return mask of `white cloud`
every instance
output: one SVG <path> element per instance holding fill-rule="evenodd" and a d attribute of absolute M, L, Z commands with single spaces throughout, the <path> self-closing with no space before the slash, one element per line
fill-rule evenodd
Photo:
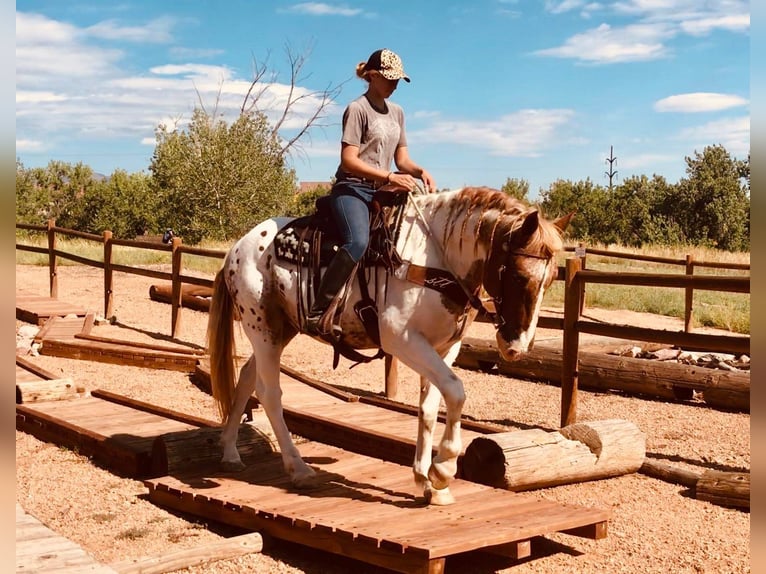
<path fill-rule="evenodd" d="M 292 5 L 287 10 L 298 13 L 321 16 L 332 15 L 349 17 L 362 14 L 364 10 L 357 8 L 352 8 L 342 5 L 335 5 L 319 2 L 306 2 Z"/>
<path fill-rule="evenodd" d="M 16 139 L 16 151 L 40 151 L 45 149 L 45 145 L 42 141 L 36 140 L 20 139 Z"/>
<path fill-rule="evenodd" d="M 680 112 L 689 113 L 718 111 L 735 107 L 744 106 L 748 104 L 748 100 L 736 95 L 715 93 L 698 92 L 670 96 L 657 101 L 654 105 L 654 109 L 659 112 Z"/>
<path fill-rule="evenodd" d="M 542 56 L 569 58 L 590 63 L 611 63 L 652 60 L 667 57 L 671 51 L 666 43 L 682 35 L 705 36 L 717 30 L 735 33 L 746 33 L 750 27 L 749 3 L 742 0 L 625 0 L 609 4 L 589 3 L 579 0 L 547 0 L 545 6 L 551 14 L 559 14 L 579 9 L 583 18 L 590 18 L 595 11 L 611 10 L 620 21 L 633 20 L 624 26 L 613 26 L 606 22 L 597 28 L 573 35 L 560 46 L 538 50 L 534 54 Z"/>
<path fill-rule="evenodd" d="M 546 0 L 545 5 L 545 10 L 553 14 L 559 14 L 575 10 L 581 7 L 585 4 L 584 0 Z"/>
<path fill-rule="evenodd" d="M 626 155 L 621 156 L 618 161 L 618 168 L 623 169 L 629 169 L 634 170 L 642 168 L 650 168 L 661 163 L 676 163 L 680 160 L 676 154 L 658 154 L 644 153 L 646 154 Z"/>
<path fill-rule="evenodd" d="M 701 149 L 706 146 L 720 144 L 724 146 L 730 154 L 736 157 L 744 158 L 750 150 L 750 120 L 748 116 L 734 118 L 728 118 L 709 122 L 702 125 L 684 129 L 679 135 L 680 139 L 688 140 Z"/>
<path fill-rule="evenodd" d="M 536 157 L 544 150 L 566 141 L 561 132 L 566 128 L 574 115 L 571 110 L 561 109 L 525 109 L 502 117 L 496 120 L 483 122 L 458 120 L 438 120 L 428 128 L 408 133 L 410 139 L 440 143 L 449 143 L 485 149 L 492 155 L 515 157 Z"/>
<path fill-rule="evenodd" d="M 156 19 L 149 22 L 143 26 L 121 26 L 116 20 L 109 20 L 103 21 L 83 29 L 82 33 L 87 36 L 108 40 L 118 40 L 134 42 L 167 43 L 172 42 L 172 29 L 175 23 L 174 19 L 165 17 Z"/>
<path fill-rule="evenodd" d="M 111 21 L 87 28 L 80 28 L 39 15 L 17 12 L 16 75 L 16 128 L 20 144 L 31 150 L 33 141 L 44 141 L 53 144 L 57 141 L 72 141 L 78 138 L 112 138 L 139 141 L 151 139 L 158 124 L 172 117 L 174 123 L 188 121 L 194 107 L 201 104 L 230 121 L 237 115 L 252 80 L 240 77 L 229 67 L 195 63 L 159 65 L 137 73 L 123 66 L 124 52 L 111 47 L 109 40 L 123 41 L 151 35 L 155 38 L 167 38 L 173 20 L 158 19 L 143 26 L 121 28 Z M 284 125 L 286 131 L 301 127 L 319 103 L 305 87 L 297 85 L 292 96 L 305 98 L 293 106 L 292 115 Z M 275 82 L 264 86 L 260 107 L 272 120 L 282 110 L 288 96 L 289 86 Z M 327 113 L 339 115 L 334 106 L 329 107 Z M 108 37 L 96 40 L 93 35 Z"/>
<path fill-rule="evenodd" d="M 666 25 L 637 24 L 619 28 L 613 28 L 607 24 L 602 24 L 597 27 L 571 37 L 560 47 L 535 51 L 537 55 L 577 59 L 593 63 L 609 63 L 654 60 L 665 56 L 668 50 L 661 41 L 673 35 Z"/>
<path fill-rule="evenodd" d="M 681 22 L 680 26 L 683 31 L 691 35 L 698 36 L 706 35 L 716 29 L 720 29 L 734 32 L 747 31 L 750 27 L 750 14 L 733 14 L 731 15 L 723 15 L 711 17 L 703 17 Z"/>

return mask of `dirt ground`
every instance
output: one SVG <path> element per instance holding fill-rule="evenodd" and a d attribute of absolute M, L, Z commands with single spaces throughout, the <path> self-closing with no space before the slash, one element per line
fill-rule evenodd
<path fill-rule="evenodd" d="M 459 555 L 447 560 L 448 573 L 564 574 L 569 573 L 750 573 L 750 512 L 716 506 L 690 497 L 686 488 L 637 473 L 616 478 L 534 491 L 525 495 L 607 509 L 613 513 L 606 539 L 595 541 L 559 534 L 532 542 L 532 557 L 520 561 L 474 553 Z M 160 555 L 179 549 L 188 548 L 241 532 L 164 510 L 146 501 L 147 488 L 139 481 L 120 478 L 70 450 L 39 441 L 26 433 L 16 431 L 16 501 L 50 528 L 76 542 L 102 563 Z M 615 394 L 579 391 L 579 420 L 624 419 L 634 422 L 646 435 L 647 456 L 691 470 L 750 471 L 750 414 L 725 412 L 700 405 L 682 405 Z M 103 389 L 193 415 L 215 420 L 218 414 L 211 397 L 191 383 L 187 374 L 36 355 L 26 357 L 47 370 L 71 378 L 86 390 Z M 475 419 L 504 425 L 510 430 L 539 426 L 548 429 L 559 428 L 560 390 L 554 386 L 454 368 L 466 387 L 465 414 Z M 189 573 L 320 573 L 335 574 L 387 572 L 364 563 L 268 538 L 263 553 L 182 570 Z M 114 309 L 117 322 L 94 327 L 97 335 L 163 343 L 170 339 L 170 306 L 149 300 L 149 288 L 156 280 L 120 273 L 115 276 Z M 383 393 L 383 363 L 378 361 L 349 370 L 350 363 L 342 359 L 337 370 L 332 370 L 332 349 L 301 335 L 286 348 L 283 363 L 319 379 L 356 393 Z M 100 316 L 103 312 L 102 271 L 75 265 L 59 268 L 59 300 L 85 307 Z M 612 322 L 681 330 L 681 321 L 634 313 L 610 312 L 588 309 L 585 314 Z M 48 296 L 48 268 L 16 265 L 16 291 Z M 179 339 L 189 345 L 204 345 L 207 313 L 184 309 Z M 418 381 L 415 374 L 401 366 L 398 401 L 417 405 Z M 536 344 L 556 344 L 561 332 L 539 331 Z M 475 324 L 468 336 L 491 338 L 489 325 Z M 247 352 L 248 346 L 240 334 L 239 353 Z M 615 341 L 590 341 L 601 346 L 620 345 Z"/>

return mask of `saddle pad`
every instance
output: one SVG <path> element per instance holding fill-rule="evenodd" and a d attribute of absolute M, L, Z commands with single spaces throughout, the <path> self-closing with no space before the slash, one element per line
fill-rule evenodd
<path fill-rule="evenodd" d="M 337 237 L 327 232 L 326 222 L 319 221 L 313 216 L 305 216 L 292 221 L 279 230 L 274 240 L 276 259 L 298 264 L 300 260 L 305 266 L 309 260 L 312 237 L 317 231 L 322 232 L 320 252 L 320 266 L 326 266 L 336 251 L 339 244 Z"/>

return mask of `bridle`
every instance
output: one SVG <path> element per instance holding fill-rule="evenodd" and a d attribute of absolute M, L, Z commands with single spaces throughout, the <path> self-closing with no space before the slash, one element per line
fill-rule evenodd
<path fill-rule="evenodd" d="M 502 313 L 503 297 L 505 282 L 508 276 L 507 272 L 508 268 L 508 264 L 512 258 L 521 257 L 548 261 L 552 257 L 542 255 L 537 253 L 533 253 L 523 249 L 518 249 L 508 252 L 504 261 L 498 268 L 498 287 L 499 295 L 495 296 L 489 294 L 496 312 L 488 312 L 482 304 L 483 312 L 489 316 L 493 324 L 497 330 L 503 327 L 506 323 Z"/>
<path fill-rule="evenodd" d="M 476 293 L 471 291 L 460 277 L 451 269 L 439 242 L 435 240 L 429 224 L 419 207 L 410 194 L 408 194 L 408 200 L 415 210 L 425 226 L 426 233 L 440 252 L 440 256 L 444 265 L 464 292 L 471 306 L 489 317 L 497 331 L 506 323 L 502 315 L 502 308 L 503 300 L 502 295 L 494 296 L 490 295 L 495 311 L 489 311 Z M 506 281 L 508 264 L 512 258 L 519 257 L 532 258 L 542 260 L 551 260 L 550 256 L 530 252 L 524 249 L 515 249 L 507 251 L 504 261 L 498 268 L 499 290 L 500 295 L 504 292 L 503 287 Z"/>

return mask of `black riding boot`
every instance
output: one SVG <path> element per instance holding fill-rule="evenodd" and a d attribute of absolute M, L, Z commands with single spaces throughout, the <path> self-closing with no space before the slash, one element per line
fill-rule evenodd
<path fill-rule="evenodd" d="M 354 270 L 356 263 L 345 249 L 340 248 L 330 262 L 321 280 L 318 292 L 310 310 L 306 317 L 306 332 L 315 335 L 322 335 L 329 334 L 321 325 L 323 316 L 334 299 L 345 284 Z"/>

